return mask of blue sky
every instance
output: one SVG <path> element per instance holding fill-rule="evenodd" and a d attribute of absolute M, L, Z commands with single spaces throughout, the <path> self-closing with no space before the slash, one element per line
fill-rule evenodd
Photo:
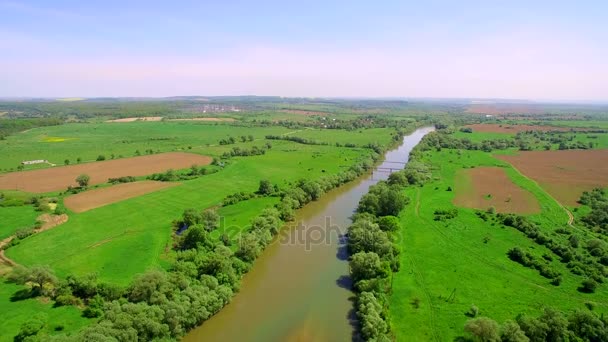
<path fill-rule="evenodd" d="M 0 1 L 0 96 L 88 97 L 107 96 L 240 95 L 414 97 L 470 97 L 519 98 L 543 100 L 608 100 L 608 2 L 602 1 L 333 1 L 216 1 L 130 1 L 126 4 L 119 1 Z"/>

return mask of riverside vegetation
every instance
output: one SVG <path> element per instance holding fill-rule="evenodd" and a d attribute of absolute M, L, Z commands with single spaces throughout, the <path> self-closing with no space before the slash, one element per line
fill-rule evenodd
<path fill-rule="evenodd" d="M 531 119 L 562 127 L 584 127 L 592 130 L 530 131 L 510 134 L 486 133 L 461 127 L 483 121 L 460 104 L 431 104 L 384 101 L 321 101 L 270 98 L 250 99 L 211 98 L 210 102 L 240 107 L 240 113 L 212 113 L 219 121 L 171 121 L 171 118 L 197 118 L 198 100 L 181 99 L 153 102 L 10 103 L 0 103 L 2 132 L 0 169 L 4 172 L 50 167 L 43 165 L 19 165 L 22 160 L 45 159 L 56 165 L 70 165 L 167 152 L 181 151 L 213 157 L 213 164 L 140 176 L 119 175 L 102 184 L 81 184 L 66 191 L 32 194 L 2 189 L 0 198 L 1 234 L 16 237 L 3 253 L 18 265 L 2 267 L 0 340 L 175 340 L 222 309 L 239 290 L 240 280 L 286 222 L 294 219 L 297 210 L 331 190 L 368 172 L 383 152 L 415 127 L 434 123 L 440 132 L 429 134 L 412 153 L 407 167 L 374 186 L 361 200 L 348 233 L 348 246 L 359 334 L 367 340 L 438 340 L 465 339 L 514 341 L 575 340 L 603 341 L 606 334 L 606 227 L 604 186 L 581 195 L 580 207 L 566 206 L 575 219 L 570 228 L 564 208 L 536 183 L 493 155 L 526 151 L 600 149 L 608 147 L 602 113 L 590 111 L 565 121 L 558 115 L 523 116 L 509 121 L 512 126 Z M 512 182 L 535 195 L 543 211 L 539 214 L 498 213 L 492 208 L 462 208 L 452 205 L 457 170 L 480 166 L 503 167 Z M 71 212 L 62 201 L 72 194 L 146 179 L 174 182 L 175 186 L 80 213 Z M 55 228 L 31 235 L 41 214 L 67 214 L 70 220 Z M 163 116 L 163 121 L 105 123 L 109 118 Z"/>

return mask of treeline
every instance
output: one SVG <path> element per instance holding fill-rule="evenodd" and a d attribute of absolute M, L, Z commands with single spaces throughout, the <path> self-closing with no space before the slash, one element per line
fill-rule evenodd
<path fill-rule="evenodd" d="M 170 169 L 162 173 L 157 173 L 150 175 L 146 179 L 158 181 L 169 182 L 184 180 L 188 180 L 218 172 L 219 171 L 217 167 L 200 167 L 196 165 L 192 165 L 187 171 L 183 172 L 178 172 L 172 169 Z"/>
<path fill-rule="evenodd" d="M 257 191 L 249 193 L 243 191 L 231 194 L 225 197 L 222 201 L 222 206 L 227 206 L 231 205 L 254 198 L 260 197 L 271 196 L 275 196 L 280 195 L 280 190 L 277 184 L 273 185 L 269 180 L 261 180 Z"/>
<path fill-rule="evenodd" d="M 108 179 L 108 183 L 113 184 L 126 183 L 135 182 L 136 180 L 136 178 L 132 176 L 121 176 L 123 177 L 111 178 Z"/>
<path fill-rule="evenodd" d="M 177 339 L 216 313 L 231 300 L 234 293 L 239 290 L 241 276 L 250 268 L 251 264 L 280 228 L 281 223 L 277 209 L 266 209 L 259 216 L 252 220 L 251 227 L 238 238 L 236 252 L 229 247 L 233 240 L 213 239 L 210 234 L 219 227 L 219 216 L 212 210 L 199 211 L 189 208 L 176 223 L 176 227 L 187 225 L 185 233 L 180 236 L 176 235 L 174 246 L 176 253 L 175 261 L 167 272 L 155 270 L 149 271 L 135 278 L 129 287 L 123 288 L 98 282 L 94 275 L 82 277 L 68 276 L 67 280 L 60 280 L 46 267 L 18 268 L 11 275 L 11 281 L 21 284 L 31 283 L 31 296 L 44 295 L 54 299 L 57 305 L 85 305 L 84 316 L 98 318 L 97 322 L 72 336 L 44 337 L 53 341 L 113 340 L 124 341 Z M 23 339 L 35 337 L 41 329 L 30 329 L 34 324 L 26 322 L 18 336 Z"/>
<path fill-rule="evenodd" d="M 302 137 L 283 135 L 266 135 L 265 138 L 269 140 L 281 140 L 290 141 L 302 144 L 311 145 L 329 145 L 329 143 L 310 139 L 302 138 Z"/>
<path fill-rule="evenodd" d="M 586 225 L 592 229 L 605 235 L 608 235 L 608 197 L 603 189 L 595 188 L 590 192 L 584 191 L 578 203 L 591 207 L 591 212 L 583 217 L 582 220 Z"/>
<path fill-rule="evenodd" d="M 542 314 L 538 317 L 530 317 L 524 314 L 520 314 L 513 320 L 507 320 L 501 325 L 488 317 L 477 317 L 466 322 L 464 330 L 477 341 L 518 342 L 575 341 L 604 342 L 608 340 L 608 321 L 603 315 L 599 316 L 590 310 L 577 310 L 566 316 L 561 312 L 552 308 L 544 308 Z"/>
<path fill-rule="evenodd" d="M 221 159 L 227 159 L 231 157 L 240 156 L 246 156 L 265 155 L 266 151 L 272 148 L 272 146 L 269 142 L 262 147 L 254 146 L 249 149 L 238 147 L 233 147 L 231 151 L 222 153 Z"/>
<path fill-rule="evenodd" d="M 538 225 L 530 221 L 525 217 L 513 214 L 497 214 L 497 218 L 503 225 L 515 228 L 540 245 L 543 245 L 553 252 L 566 266 L 572 274 L 584 276 L 588 278 L 581 283 L 580 292 L 593 292 L 598 285 L 604 282 L 608 275 L 608 269 L 604 266 L 608 266 L 608 244 L 598 239 L 591 239 L 584 242 L 580 240 L 578 236 L 566 230 L 555 230 L 569 237 L 561 239 L 548 236 L 541 231 Z M 526 266 L 538 269 L 542 276 L 552 279 L 552 284 L 559 285 L 561 281 L 561 275 L 556 271 L 551 269 L 548 263 L 541 262 L 540 259 L 535 259 L 531 254 L 524 252 L 516 246 L 508 252 L 509 258 Z"/>
<path fill-rule="evenodd" d="M 413 162 L 412 166 L 408 165 L 405 169 L 390 175 L 387 181 L 381 181 L 370 188 L 368 193 L 361 198 L 353 222 L 348 231 L 348 242 L 350 275 L 353 281 L 356 298 L 355 307 L 360 326 L 360 333 L 365 340 L 376 341 L 392 341 L 391 333 L 388 296 L 391 290 L 392 273 L 398 271 L 400 267 L 399 255 L 400 249 L 396 235 L 401 228 L 399 220 L 396 216 L 410 202 L 403 192 L 404 187 L 411 185 L 421 185 L 430 178 L 428 168 L 419 163 Z"/>
<path fill-rule="evenodd" d="M 234 144 L 238 141 L 242 142 L 253 141 L 254 139 L 253 135 L 251 135 L 245 136 L 243 135 L 237 138 L 231 136 L 231 137 L 221 139 L 219 142 L 220 145 L 225 145 Z"/>
<path fill-rule="evenodd" d="M 478 150 L 486 152 L 491 152 L 494 150 L 502 150 L 512 148 L 516 148 L 522 151 L 538 150 L 542 149 L 547 150 L 552 150 L 552 144 L 557 144 L 557 150 L 578 149 L 592 149 L 596 144 L 592 142 L 588 142 L 574 141 L 575 135 L 568 135 L 561 132 L 541 132 L 537 131 L 519 132 L 514 136 L 509 138 L 485 140 L 478 142 L 473 141 L 468 138 L 458 138 L 451 135 L 454 132 L 448 128 L 444 128 L 425 136 L 426 140 L 422 147 L 424 151 L 435 150 L 440 150 L 444 148 L 470 150 Z M 469 128 L 462 128 L 460 131 L 469 133 Z"/>
<path fill-rule="evenodd" d="M 490 152 L 494 150 L 502 150 L 510 148 L 519 147 L 520 143 L 513 139 L 499 139 L 485 140 L 481 142 L 474 142 L 467 138 L 457 138 L 451 135 L 436 131 L 428 134 L 424 137 L 417 147 L 422 151 L 440 150 L 443 148 L 470 150 L 479 150 L 487 152 Z"/>
<path fill-rule="evenodd" d="M 372 153 L 369 157 L 360 161 L 356 164 L 352 166 L 347 170 L 334 175 L 323 177 L 317 180 L 303 179 L 299 180 L 289 188 L 280 193 L 281 201 L 276 207 L 279 212 L 281 219 L 288 221 L 293 220 L 295 216 L 295 210 L 301 208 L 308 203 L 319 199 L 324 193 L 341 185 L 351 181 L 362 175 L 370 170 L 379 157 L 377 153 Z"/>
<path fill-rule="evenodd" d="M 32 118 L 10 119 L 4 119 L 0 118 L 0 140 L 4 140 L 8 136 L 15 133 L 38 127 L 51 126 L 59 125 L 63 124 L 63 120 L 56 118 Z"/>
<path fill-rule="evenodd" d="M 593 141 L 587 142 L 575 141 L 576 135 L 572 134 L 575 132 L 574 129 L 569 132 L 557 131 L 532 131 L 518 132 L 514 138 L 525 142 L 526 141 L 529 146 L 534 146 L 541 147 L 546 150 L 550 150 L 553 145 L 558 145 L 557 150 L 580 149 L 591 149 L 596 145 Z M 602 133 L 607 132 L 604 130 L 599 130 L 595 131 L 587 131 L 583 133 Z M 597 138 L 597 136 L 588 136 L 593 137 Z"/>

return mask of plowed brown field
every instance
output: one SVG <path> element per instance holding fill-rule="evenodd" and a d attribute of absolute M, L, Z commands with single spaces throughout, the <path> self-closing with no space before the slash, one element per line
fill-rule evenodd
<path fill-rule="evenodd" d="M 104 183 L 110 178 L 115 178 L 123 176 L 142 176 L 165 171 L 169 169 L 180 169 L 187 168 L 195 164 L 201 166 L 209 164 L 213 161 L 211 157 L 190 153 L 173 152 L 167 153 L 97 162 L 29 171 L 14 172 L 0 175 L 0 189 L 11 190 L 19 190 L 38 193 L 65 190 L 69 185 L 76 186 L 75 179 L 79 174 L 86 174 L 90 176 L 90 185 Z"/>
<path fill-rule="evenodd" d="M 552 151 L 526 151 L 514 156 L 495 156 L 510 163 L 526 176 L 535 180 L 550 194 L 563 204 L 567 205 L 576 206 L 582 192 L 590 190 L 596 187 L 608 187 L 608 150 L 574 150 Z"/>
<path fill-rule="evenodd" d="M 179 185 L 179 183 L 174 183 L 151 181 L 142 181 L 140 182 L 126 183 L 104 188 L 91 190 L 67 197 L 64 201 L 65 206 L 72 211 L 79 213 L 131 198 L 139 196 L 159 190 Z"/>
<path fill-rule="evenodd" d="M 523 213 L 528 214 L 540 212 L 540 207 L 535 197 L 527 191 L 520 188 L 509 179 L 503 168 L 497 167 L 476 167 L 478 168 L 460 170 L 456 177 L 456 185 L 455 189 L 456 193 L 453 203 L 458 206 L 485 210 L 490 207 L 494 207 L 497 212 L 506 213 Z"/>

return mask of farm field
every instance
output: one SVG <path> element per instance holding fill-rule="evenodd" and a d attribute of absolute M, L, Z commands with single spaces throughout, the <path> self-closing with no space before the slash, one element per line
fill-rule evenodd
<path fill-rule="evenodd" d="M 236 158 L 222 171 L 188 181 L 183 181 L 181 185 L 108 205 L 71 216 L 69 222 L 44 234 L 34 236 L 7 251 L 7 256 L 26 265 L 34 265 L 40 260 L 44 260 L 55 269 L 58 275 L 66 275 L 71 272 L 79 274 L 97 272 L 101 279 L 126 284 L 132 276 L 154 265 L 160 265 L 171 237 L 171 221 L 177 218 L 184 209 L 191 207 L 202 209 L 215 206 L 227 195 L 240 191 L 255 191 L 261 178 L 282 185 L 303 178 L 314 179 L 326 174 L 334 174 L 368 153 L 366 150 L 307 145 L 281 141 L 276 143 L 267 155 Z M 129 256 L 125 262 L 126 252 Z"/>
<path fill-rule="evenodd" d="M 11 309 L 0 311 L 0 341 L 12 339 L 39 311 L 45 323 L 37 338 L 74 333 L 84 326 L 112 335 L 104 326 L 113 316 L 106 305 L 126 316 L 116 325 L 127 325 L 130 318 L 162 327 L 151 334 L 177 339 L 215 314 L 232 298 L 238 307 L 248 283 L 239 279 L 251 268 L 262 267 L 264 286 L 285 281 L 285 273 L 274 275 L 259 253 L 284 223 L 301 214 L 296 210 L 358 174 L 356 189 L 368 189 L 366 176 L 376 151 L 398 144 L 397 135 L 435 124 L 436 134 L 442 134 L 411 165 L 413 172 L 395 180 L 410 200 L 396 220 L 403 228 L 398 233 L 384 235 L 400 245 L 389 253 L 402 266 L 391 265 L 382 307 L 390 311 L 390 337 L 396 340 L 453 340 L 465 335 L 463 327 L 473 306 L 479 316 L 493 319 L 502 324 L 522 313 L 537 317 L 546 303 L 566 314 L 578 308 L 608 315 L 608 291 L 601 281 L 593 293 L 580 292 L 582 282 L 590 277 L 589 265 L 600 265 L 587 245 L 602 237 L 581 223 L 592 210 L 587 204 L 568 211 L 547 184 L 517 165 L 516 159 L 530 153 L 579 153 L 586 157 L 562 157 L 571 164 L 554 163 L 555 173 L 536 171 L 554 180 L 567 173 L 570 186 L 576 176 L 603 180 L 605 156 L 600 148 L 608 148 L 608 133 L 575 131 L 543 119 L 543 123 L 482 125 L 470 132 L 460 129 L 481 119 L 478 114 L 456 113 L 463 104 L 440 106 L 396 102 L 377 108 L 366 102 L 344 107 L 323 102 L 308 104 L 258 103 L 249 111 L 203 114 L 198 98 L 186 106 L 147 104 L 151 112 L 120 104 L 120 115 L 111 114 L 114 105 L 71 103 L 61 121 L 26 121 L 1 132 L 0 187 L 16 188 L 15 177 L 25 181 L 21 191 L 0 190 L 19 207 L 0 207 L 0 236 L 13 236 L 18 228 L 32 227 L 40 217 L 60 224 L 45 230 L 19 230 L 18 238 L 7 244 L 0 270 L 0 301 Z M 316 265 L 298 275 L 319 282 L 319 286 L 337 286 L 352 296 L 347 258 L 330 248 L 317 256 L 328 275 L 319 280 Z M 505 213 L 518 213 L 538 226 L 540 237 L 536 240 L 501 221 Z M 55 277 L 45 286 L 12 278 L 22 266 L 29 270 L 49 269 Z M 321 209 L 322 200 L 310 207 L 350 218 L 357 202 L 350 196 Z M 548 246 L 571 244 L 572 235 L 581 241 L 571 249 L 578 254 L 569 265 Z M 286 317 L 279 322 L 267 322 L 269 330 L 303 331 L 299 317 Z M 508 253 L 517 246 L 545 268 L 533 268 L 510 259 Z M 350 335 L 351 325 L 346 321 L 343 329 L 323 324 L 310 328 L 321 336 L 326 328 L 334 336 Z M 90 187 L 65 190 L 80 173 L 91 176 Z M 344 317 L 344 303 L 332 298 L 320 304 Z M 13 172 L 22 160 L 47 159 L 49 164 L 25 166 L 25 171 Z M 137 298 L 140 288 L 159 282 L 151 298 Z M 395 204 L 402 200 L 392 190 L 377 194 L 387 208 L 386 196 L 394 196 Z M 411 148 L 429 129 L 414 132 Z M 321 301 L 303 298 L 302 310 Z M 29 116 L 48 106 L 44 104 L 30 107 Z M 131 175 L 115 182 L 130 182 L 111 185 L 107 179 Z M 529 157 L 524 163 L 535 165 L 543 158 Z M 174 317 L 174 308 L 191 312 Z M 166 162 L 169 155 L 181 160 L 177 163 Z M 358 298 L 353 302 L 355 311 L 360 309 Z M 368 283 L 372 292 L 379 284 Z"/>
<path fill-rule="evenodd" d="M 0 240 L 11 236 L 17 229 L 30 227 L 34 225 L 38 216 L 40 215 L 40 212 L 36 212 L 32 206 L 25 206 L 5 207 L 0 207 Z"/>
<path fill-rule="evenodd" d="M 568 214 L 538 184 L 522 175 L 508 164 L 482 151 L 444 150 L 424 152 L 422 160 L 434 167 L 433 180 L 420 187 L 407 187 L 406 192 L 411 202 L 401 214 L 401 270 L 393 275 L 390 299 L 391 324 L 397 340 L 451 340 L 464 335 L 463 326 L 470 318 L 465 315 L 473 305 L 478 308 L 480 316 L 492 318 L 500 324 L 522 313 L 536 317 L 544 306 L 550 306 L 566 312 L 585 308 L 585 303 L 592 303 L 595 313 L 608 313 L 608 292 L 603 284 L 593 295 L 576 291 L 584 277 L 570 273 L 564 264 L 555 259 L 549 264 L 563 275 L 563 280 L 559 286 L 552 285 L 535 270 L 525 267 L 507 258 L 507 252 L 516 245 L 538 256 L 553 254 L 549 249 L 536 243 L 514 228 L 506 227 L 495 221 L 482 219 L 474 209 L 459 207 L 452 204 L 459 191 L 445 191 L 449 187 L 458 189 L 459 172 L 488 168 L 501 168 L 516 186 L 532 194 L 540 205 L 540 212 L 525 216 L 539 224 L 543 232 L 560 241 L 565 238 L 554 232 L 558 228 L 567 227 Z M 435 211 L 457 209 L 457 217 L 446 220 L 434 220 Z"/>
<path fill-rule="evenodd" d="M 582 192 L 591 190 L 596 187 L 608 187 L 608 150 L 602 149 L 600 150 L 578 150 L 556 151 L 526 151 L 520 152 L 516 155 L 502 155 L 497 157 L 510 163 L 525 175 L 535 180 L 549 193 L 562 203 L 569 206 L 576 206 Z"/>
<path fill-rule="evenodd" d="M 492 207 L 498 212 L 503 213 L 521 213 L 528 214 L 537 213 L 541 210 L 538 202 L 532 194 L 520 188 L 511 181 L 505 172 L 504 168 L 496 167 L 475 167 L 477 168 L 460 170 L 456 173 L 455 186 L 455 193 L 454 204 L 457 206 L 475 209 L 485 210 Z"/>
<path fill-rule="evenodd" d="M 109 160 L 113 154 L 116 158 L 136 156 L 138 150 L 142 156 L 148 151 L 165 152 L 185 151 L 208 155 L 207 145 L 217 145 L 220 139 L 252 135 L 257 139 L 262 139 L 268 134 L 278 135 L 294 131 L 294 129 L 274 126 L 253 128 L 222 123 L 191 122 L 133 122 L 120 124 L 104 123 L 71 123 L 62 125 L 37 128 L 9 136 L 4 140 L 0 140 L 0 171 L 15 170 L 23 160 L 45 159 L 56 165 L 63 165 L 66 159 L 76 165 L 78 157 L 83 162 L 95 161 L 100 154 Z M 56 142 L 48 142 L 49 137 L 60 138 L 64 140 Z"/>
<path fill-rule="evenodd" d="M 95 189 L 81 193 L 69 196 L 64 199 L 64 204 L 66 208 L 76 213 L 83 212 L 117 202 L 171 187 L 181 185 L 176 182 L 142 181 L 138 182 L 126 183 L 99 189 Z"/>
<path fill-rule="evenodd" d="M 115 178 L 125 176 L 142 176 L 165 171 L 169 169 L 181 169 L 196 165 L 202 166 L 210 164 L 213 159 L 209 157 L 191 153 L 172 152 L 166 153 L 88 163 L 28 171 L 23 171 L 6 174 L 0 174 L 0 189 L 11 190 L 20 190 L 28 192 L 42 193 L 63 190 L 70 186 L 77 186 L 75 178 L 82 174 L 86 174 L 90 176 L 89 184 L 93 185 L 106 182 L 110 178 Z"/>
<path fill-rule="evenodd" d="M 94 273 L 99 281 L 126 287 L 136 275 L 151 269 L 167 269 L 174 258 L 172 246 L 172 223 L 187 208 L 203 209 L 216 207 L 221 216 L 220 227 L 210 235 L 216 240 L 223 234 L 235 235 L 249 229 L 251 220 L 264 209 L 278 203 L 278 197 L 256 198 L 223 207 L 219 206 L 224 197 L 237 192 L 255 192 L 261 179 L 266 179 L 282 188 L 300 179 L 316 179 L 339 173 L 371 154 L 372 149 L 337 147 L 320 134 L 313 137 L 330 145 L 306 145 L 295 142 L 279 140 L 263 140 L 267 134 L 282 134 L 302 130 L 290 130 L 278 127 L 242 128 L 224 125 L 192 123 L 139 122 L 111 124 L 68 125 L 76 128 L 69 139 L 61 131 L 63 126 L 38 129 L 8 137 L 9 143 L 4 148 L 31 149 L 31 138 L 56 137 L 52 153 L 75 155 L 70 148 L 81 152 L 88 148 L 91 156 L 99 155 L 99 148 L 105 148 L 107 144 L 93 145 L 103 140 L 98 136 L 87 134 L 97 131 L 111 141 L 142 138 L 160 146 L 169 140 L 149 140 L 167 133 L 166 129 L 197 135 L 201 144 L 188 150 L 215 156 L 221 156 L 236 147 L 246 150 L 269 142 L 272 146 L 262 155 L 230 158 L 219 171 L 189 180 L 161 183 L 161 189 L 132 189 L 143 184 L 153 184 L 155 188 L 160 183 L 148 181 L 107 186 L 60 198 L 59 205 L 67 211 L 70 220 L 52 229 L 28 237 L 5 251 L 6 257 L 23 266 L 48 265 L 60 279 L 64 279 L 69 275 L 83 276 Z M 92 184 L 106 182 L 108 177 L 127 176 L 142 176 L 172 168 L 188 168 L 193 164 L 203 165 L 211 161 L 209 157 L 193 153 L 171 152 L 151 155 L 5 174 L 0 177 L 12 177 L 23 174 L 43 175 L 61 170 L 76 170 L 68 176 L 65 171 L 50 179 L 56 181 L 62 177 L 71 184 L 76 174 L 85 173 L 90 175 Z M 374 129 L 369 136 L 361 132 L 355 142 L 362 145 L 379 142 L 386 144 L 391 142 L 394 129 Z M 59 319 L 77 328 L 87 322 L 50 308 L 51 304 L 40 303 L 48 314 L 48 327 Z M 231 136 L 238 137 L 235 132 L 254 136 L 255 140 L 220 146 L 217 141 Z M 170 165 L 154 161 L 164 155 L 196 157 L 178 165 Z M 9 336 L 14 336 L 26 317 L 19 316 L 9 324 L 0 324 L 0 329 L 7 329 Z M 0 283 L 0 293 L 12 294 L 15 288 L 14 284 Z M 109 174 L 104 165 L 122 163 L 116 169 L 121 174 Z M 137 173 L 123 164 L 134 160 L 143 173 Z M 333 130 L 337 139 L 347 141 L 348 133 L 341 130 Z M 10 235 L 16 228 L 17 221 L 5 230 Z M 56 130 L 50 134 L 35 132 L 47 129 Z M 6 320 L 7 311 L 0 314 L 0 321 Z M 68 185 L 51 188 L 62 191 Z M 22 215 L 24 221 L 36 218 Z M 19 207 L 34 212 L 31 206 Z M 81 311 L 73 307 L 76 316 Z M 30 186 L 35 183 L 33 177 Z"/>

